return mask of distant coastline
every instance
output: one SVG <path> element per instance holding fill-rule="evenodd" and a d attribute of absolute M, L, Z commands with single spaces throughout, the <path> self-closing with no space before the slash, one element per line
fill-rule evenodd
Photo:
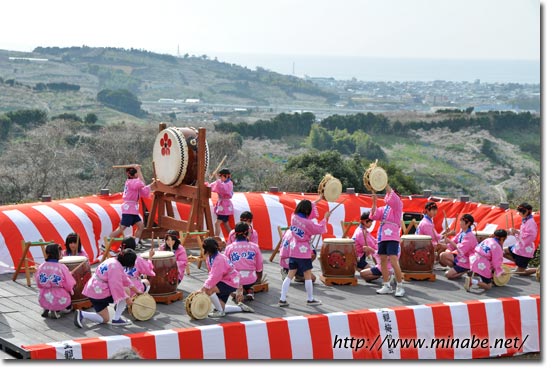
<path fill-rule="evenodd" d="M 353 78 L 364 81 L 430 81 L 437 80 L 473 82 L 478 79 L 482 83 L 507 83 L 540 84 L 541 70 L 540 61 L 536 60 L 466 60 L 444 59 L 410 59 L 326 56 L 245 54 L 229 53 L 208 53 L 209 58 L 217 57 L 221 61 L 240 65 L 253 69 L 260 67 L 286 75 L 332 78 L 339 80 L 349 80 Z"/>

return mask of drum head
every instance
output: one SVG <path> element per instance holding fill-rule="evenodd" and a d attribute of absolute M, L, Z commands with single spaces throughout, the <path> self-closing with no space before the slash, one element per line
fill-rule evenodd
<path fill-rule="evenodd" d="M 511 269 L 508 265 L 502 264 L 503 274 L 499 276 L 494 275 L 493 277 L 493 281 L 496 286 L 505 286 L 509 281 L 511 277 Z"/>
<path fill-rule="evenodd" d="M 341 182 L 337 179 L 333 177 L 329 180 L 328 180 L 324 186 L 323 193 L 324 198 L 328 201 L 330 202 L 334 202 L 338 199 L 342 192 L 342 186 Z"/>
<path fill-rule="evenodd" d="M 354 244 L 354 240 L 350 238 L 327 238 L 323 240 L 323 244 Z"/>
<path fill-rule="evenodd" d="M 376 167 L 371 170 L 369 174 L 369 182 L 372 188 L 376 191 L 380 191 L 386 188 L 388 182 L 388 178 L 386 173 L 384 169 L 376 166 Z"/>
<path fill-rule="evenodd" d="M 425 235 L 407 234 L 405 235 L 401 235 L 401 240 L 431 240 L 432 238 L 431 236 Z"/>
<path fill-rule="evenodd" d="M 185 301 L 185 305 L 187 313 L 191 318 L 199 320 L 207 318 L 212 308 L 212 304 L 210 298 L 206 293 L 200 292 L 192 292 Z"/>
<path fill-rule="evenodd" d="M 188 162 L 189 161 L 187 143 L 183 133 L 175 127 L 169 127 L 159 132 L 156 138 L 153 148 L 153 159 L 155 170 L 157 177 L 163 184 L 171 186 L 177 186 L 182 182 L 187 172 Z"/>
<path fill-rule="evenodd" d="M 156 309 L 156 300 L 150 295 L 146 293 L 137 296 L 133 299 L 133 303 L 130 309 L 130 312 L 133 317 L 138 320 L 143 321 L 151 319 L 155 313 Z"/>
<path fill-rule="evenodd" d="M 84 256 L 64 256 L 63 258 L 59 260 L 60 263 L 67 264 L 75 264 L 83 262 L 88 260 L 88 258 Z"/>
<path fill-rule="evenodd" d="M 161 259 L 170 258 L 174 256 L 175 254 L 171 251 L 169 251 L 155 250 L 155 252 L 152 258 L 153 259 Z M 144 251 L 146 252 L 141 253 L 141 257 L 145 259 L 149 259 L 149 251 Z"/>

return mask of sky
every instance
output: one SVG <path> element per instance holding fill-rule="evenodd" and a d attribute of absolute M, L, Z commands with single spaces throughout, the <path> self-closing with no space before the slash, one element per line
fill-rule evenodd
<path fill-rule="evenodd" d="M 86 46 L 136 48 L 170 54 L 184 53 L 213 56 L 231 53 L 253 54 L 357 56 L 395 58 L 502 59 L 540 60 L 540 2 L 536 0 L 279 0 L 272 1 L 256 0 L 160 0 L 156 1 L 136 0 L 52 0 L 2 0 L 0 7 L 0 49 L 19 51 L 30 51 L 37 46 Z"/>

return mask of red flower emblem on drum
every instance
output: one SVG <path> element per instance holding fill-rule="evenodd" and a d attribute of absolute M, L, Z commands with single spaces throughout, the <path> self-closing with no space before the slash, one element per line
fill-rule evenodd
<path fill-rule="evenodd" d="M 429 250 L 424 248 L 425 249 L 419 249 L 413 252 L 413 259 L 415 263 L 421 265 L 425 265 L 429 263 L 430 262 L 429 258 L 430 260 Z"/>
<path fill-rule="evenodd" d="M 167 274 L 167 281 L 170 285 L 174 285 L 177 284 L 178 278 L 178 269 L 176 268 L 172 268 L 174 269 L 169 270 Z"/>
<path fill-rule="evenodd" d="M 170 148 L 172 144 L 172 142 L 167 133 L 164 133 L 164 135 L 160 140 L 161 152 L 162 156 L 170 155 Z"/>
<path fill-rule="evenodd" d="M 336 269 L 340 268 L 344 266 L 346 261 L 346 257 L 343 253 L 338 250 L 335 250 L 328 254 L 328 265 L 333 268 Z"/>

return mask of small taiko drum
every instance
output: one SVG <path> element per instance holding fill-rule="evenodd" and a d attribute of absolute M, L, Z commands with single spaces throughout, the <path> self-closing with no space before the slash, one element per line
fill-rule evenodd
<path fill-rule="evenodd" d="M 323 276 L 328 277 L 354 278 L 357 263 L 357 259 L 354 240 L 349 238 L 328 238 L 323 240 L 323 244 L 320 253 L 320 262 Z"/>
<path fill-rule="evenodd" d="M 189 316 L 194 319 L 198 320 L 207 318 L 212 308 L 212 304 L 210 299 L 208 295 L 201 291 L 197 291 L 190 293 L 184 301 L 186 311 Z"/>
<path fill-rule="evenodd" d="M 154 269 L 155 276 L 148 276 L 148 280 L 150 283 L 149 295 L 156 296 L 172 294 L 176 293 L 178 282 L 178 269 L 175 254 L 170 251 L 164 251 L 156 250 L 152 258 L 152 262 Z M 142 258 L 149 260 L 149 250 L 141 254 Z"/>
<path fill-rule="evenodd" d="M 143 294 L 137 295 L 132 298 L 133 303 L 128 306 L 128 310 L 129 314 L 133 316 L 137 320 L 143 321 L 148 320 L 152 318 L 156 311 L 156 302 L 154 298 L 147 293 Z"/>
<path fill-rule="evenodd" d="M 342 192 L 342 186 L 341 181 L 329 174 L 326 174 L 321 181 L 318 187 L 318 193 L 324 197 L 327 201 L 332 202 L 336 201 Z"/>
<path fill-rule="evenodd" d="M 403 273 L 432 273 L 435 259 L 435 252 L 431 237 L 427 235 L 417 235 L 401 235 L 401 255 L 399 261 L 400 266 Z"/>
<path fill-rule="evenodd" d="M 66 265 L 75 279 L 76 283 L 73 290 L 74 292 L 71 298 L 72 304 L 80 302 L 87 301 L 90 299 L 82 294 L 83 289 L 88 281 L 91 277 L 91 267 L 89 263 L 88 258 L 84 256 L 64 256 L 59 262 Z"/>
<path fill-rule="evenodd" d="M 381 191 L 386 188 L 388 181 L 388 177 L 385 170 L 382 168 L 375 165 L 377 164 L 371 164 L 368 169 L 364 172 L 363 177 L 363 181 L 365 188 L 371 192 Z"/>
<path fill-rule="evenodd" d="M 154 166 L 157 177 L 161 183 L 171 186 L 177 186 L 181 184 L 194 185 L 197 179 L 198 163 L 198 155 L 204 155 L 205 157 L 203 170 L 205 174 L 208 167 L 209 155 L 207 141 L 203 144 L 199 144 L 198 139 L 198 130 L 192 127 L 188 128 L 168 127 L 159 132 L 156 138 L 153 148 L 153 158 Z"/>
<path fill-rule="evenodd" d="M 493 232 L 477 231 L 475 231 L 475 235 L 477 239 L 478 244 L 488 238 L 493 236 Z"/>
<path fill-rule="evenodd" d="M 509 281 L 511 277 L 512 272 L 511 268 L 507 265 L 506 264 L 502 264 L 502 268 L 503 272 L 500 276 L 494 275 L 493 276 L 493 281 L 496 286 L 505 286 Z"/>

